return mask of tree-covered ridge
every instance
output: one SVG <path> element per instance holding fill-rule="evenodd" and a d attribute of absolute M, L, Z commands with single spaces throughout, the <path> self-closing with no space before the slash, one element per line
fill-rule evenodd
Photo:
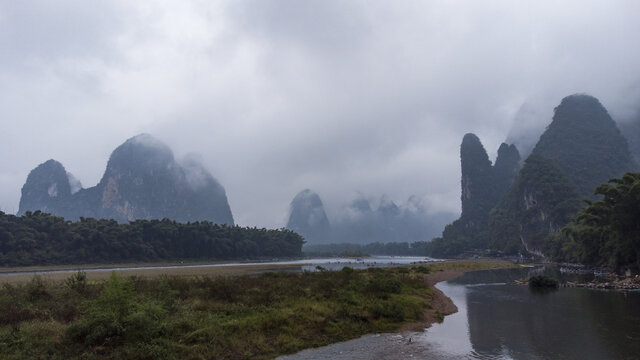
<path fill-rule="evenodd" d="M 18 266 L 35 265 L 155 261 L 178 260 L 212 260 L 299 256 L 304 242 L 303 237 L 287 229 L 273 230 L 213 224 L 207 221 L 187 223 L 179 223 L 168 219 L 158 220 L 138 220 L 125 224 L 120 224 L 113 220 L 98 220 L 91 218 L 82 218 L 77 222 L 71 222 L 59 217 L 37 211 L 20 217 L 0 213 L 0 266 Z"/>
<path fill-rule="evenodd" d="M 527 158 L 519 176 L 500 202 L 491 212 L 489 220 L 490 248 L 510 253 L 514 253 L 524 250 L 536 253 L 541 252 L 546 246 L 545 242 L 548 234 L 557 231 L 569 222 L 571 218 L 580 208 L 581 204 L 577 189 L 556 163 L 550 159 L 534 154 Z"/>
<path fill-rule="evenodd" d="M 613 179 L 597 188 L 595 194 L 604 196 L 601 200 L 590 202 L 577 216 L 574 220 L 561 231 L 566 240 L 557 244 L 555 255 L 560 258 L 575 260 L 588 264 L 605 265 L 617 269 L 628 267 L 640 269 L 640 173 L 628 173 L 619 179 Z"/>
<path fill-rule="evenodd" d="M 384 243 L 380 242 L 375 242 L 366 244 L 352 243 L 315 244 L 305 245 L 304 250 L 305 254 L 330 255 L 352 256 L 375 255 L 404 256 L 426 256 L 429 242 L 422 241 L 416 242 L 388 242 Z"/>
<path fill-rule="evenodd" d="M 576 94 L 564 98 L 555 110 L 552 122 L 541 136 L 532 153 L 536 155 L 541 155 L 554 160 L 577 187 L 581 197 L 592 197 L 594 188 L 613 177 L 618 177 L 627 172 L 635 169 L 635 164 L 630 153 L 627 141 L 622 135 L 607 111 L 597 99 L 591 96 L 582 94 Z"/>

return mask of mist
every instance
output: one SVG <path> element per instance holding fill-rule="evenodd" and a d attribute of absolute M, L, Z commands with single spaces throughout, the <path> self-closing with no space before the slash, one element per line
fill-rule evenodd
<path fill-rule="evenodd" d="M 598 98 L 616 120 L 625 123 L 638 118 L 640 107 L 640 53 L 636 34 L 640 34 L 640 3 L 629 1 L 508 2 L 439 1 L 423 2 L 345 1 L 183 1 L 179 2 L 79 1 L 66 0 L 51 4 L 45 1 L 0 2 L 0 101 L 2 129 L 0 133 L 0 211 L 16 213 L 21 189 L 31 168 L 54 157 L 86 187 L 94 186 L 101 178 L 111 151 L 132 136 L 147 132 L 170 146 L 179 160 L 192 152 L 199 153 L 199 161 L 225 188 L 236 224 L 279 228 L 286 224 L 290 202 L 301 189 L 309 188 L 320 194 L 329 214 L 341 214 L 358 193 L 376 199 L 385 194 L 398 202 L 415 195 L 428 215 L 460 213 L 460 176 L 459 145 L 465 132 L 478 134 L 493 161 L 502 141 L 514 142 L 525 156 L 551 120 L 553 110 L 565 95 L 585 92 Z"/>

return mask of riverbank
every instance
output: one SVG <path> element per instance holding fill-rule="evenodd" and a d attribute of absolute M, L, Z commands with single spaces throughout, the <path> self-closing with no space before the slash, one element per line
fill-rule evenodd
<path fill-rule="evenodd" d="M 439 321 L 451 309 L 446 297 L 432 286 L 435 282 L 451 278 L 465 270 L 510 267 L 508 262 L 451 262 L 417 266 L 355 270 L 285 273 L 266 273 L 259 276 L 216 277 L 212 276 L 183 277 L 162 275 L 147 278 L 114 276 L 108 281 L 87 281 L 82 272 L 59 282 L 36 277 L 24 283 L 2 285 L 0 289 L 0 353 L 9 358 L 61 358 L 80 357 L 107 358 L 241 358 L 263 359 L 356 338 L 368 333 L 395 332 L 412 325 Z"/>
<path fill-rule="evenodd" d="M 116 272 L 120 277 L 129 277 L 156 278 L 162 276 L 191 277 L 199 276 L 218 277 L 256 275 L 271 271 L 296 271 L 300 269 L 301 264 L 275 264 L 271 263 L 259 264 L 230 264 L 224 263 L 210 264 L 204 263 L 202 264 L 187 264 L 165 265 L 161 264 L 137 265 L 132 267 L 118 266 L 109 267 L 101 266 L 92 266 L 74 269 L 61 266 L 46 268 L 39 267 L 35 269 L 30 268 L 24 269 L 16 269 L 0 272 L 0 283 L 24 283 L 29 281 L 36 275 L 47 281 L 56 282 L 61 282 L 78 271 L 83 271 L 89 281 L 103 281 L 108 280 L 112 272 Z"/>
<path fill-rule="evenodd" d="M 606 280 L 599 281 L 581 282 L 566 282 L 561 284 L 562 287 L 585 288 L 605 290 L 617 290 L 636 291 L 640 291 L 640 277 L 627 278 L 623 278 Z"/>

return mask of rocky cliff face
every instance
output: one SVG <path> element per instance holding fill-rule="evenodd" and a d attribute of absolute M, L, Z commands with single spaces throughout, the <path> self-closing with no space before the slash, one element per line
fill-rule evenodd
<path fill-rule="evenodd" d="M 324 209 L 324 206 L 319 196 L 314 192 L 306 188 L 295 196 L 290 205 L 290 213 L 288 222 L 286 228 L 294 231 L 303 236 L 308 243 L 322 243 L 330 241 L 329 237 L 331 230 L 330 224 Z"/>
<path fill-rule="evenodd" d="M 24 213 L 24 209 L 37 209 L 44 212 L 67 211 L 66 206 L 70 199 L 71 195 L 71 188 L 66 170 L 61 163 L 51 159 L 41 164 L 31 171 L 28 176 L 25 184 L 22 189 L 22 194 L 19 206 L 19 213 Z"/>
<path fill-rule="evenodd" d="M 540 254 L 544 251 L 546 237 L 549 233 L 559 231 L 581 207 L 580 195 L 577 188 L 553 160 L 537 155 L 531 155 L 527 159 L 517 179 L 502 200 L 491 213 L 489 222 L 490 236 L 489 247 L 509 253 L 514 253 L 523 249 L 529 253 Z"/>
<path fill-rule="evenodd" d="M 113 151 L 108 162 L 106 170 L 100 182 L 94 187 L 80 190 L 73 194 L 69 185 L 69 178 L 61 164 L 51 160 L 39 166 L 31 172 L 23 189 L 19 213 L 40 210 L 74 220 L 80 217 L 111 218 L 121 222 L 131 221 L 137 219 L 158 219 L 167 218 L 182 222 L 208 220 L 216 223 L 233 224 L 233 220 L 224 189 L 195 159 L 188 159 L 182 164 L 177 163 L 170 148 L 150 135 L 142 134 L 128 140 Z M 56 183 L 58 196 L 46 198 L 42 195 Z"/>
<path fill-rule="evenodd" d="M 486 217 L 494 201 L 495 195 L 494 187 L 492 183 L 493 177 L 492 164 L 488 157 L 487 153 L 479 139 L 476 135 L 469 133 L 464 136 L 460 148 L 461 170 L 461 198 L 462 210 L 461 219 L 464 219 L 466 228 L 475 228 L 482 227 L 483 223 L 486 223 Z"/>
<path fill-rule="evenodd" d="M 450 256 L 465 250 L 476 248 L 485 249 L 489 243 L 488 224 L 490 211 L 499 201 L 512 183 L 520 167 L 520 154 L 514 145 L 501 144 L 495 164 L 491 164 L 486 151 L 477 136 L 469 133 L 464 136 L 460 149 L 461 169 L 461 196 L 462 212 L 460 218 L 445 227 L 441 237 L 432 242 L 433 256 Z"/>

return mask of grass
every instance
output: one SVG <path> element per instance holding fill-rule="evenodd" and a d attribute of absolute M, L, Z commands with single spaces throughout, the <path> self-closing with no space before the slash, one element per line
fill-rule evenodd
<path fill-rule="evenodd" d="M 425 280 L 429 273 L 441 270 L 470 270 L 484 268 L 505 267 L 507 263 L 457 262 L 397 268 L 308 272 L 297 273 L 269 272 L 261 275 L 226 277 L 161 275 L 152 277 L 111 275 L 107 281 L 92 281 L 79 272 L 62 281 L 53 281 L 36 276 L 26 282 L 2 284 L 0 290 L 0 359 L 63 359 L 70 358 L 93 359 L 269 359 L 279 355 L 350 339 L 369 333 L 396 331 L 406 323 L 419 321 L 430 307 L 434 293 Z"/>

